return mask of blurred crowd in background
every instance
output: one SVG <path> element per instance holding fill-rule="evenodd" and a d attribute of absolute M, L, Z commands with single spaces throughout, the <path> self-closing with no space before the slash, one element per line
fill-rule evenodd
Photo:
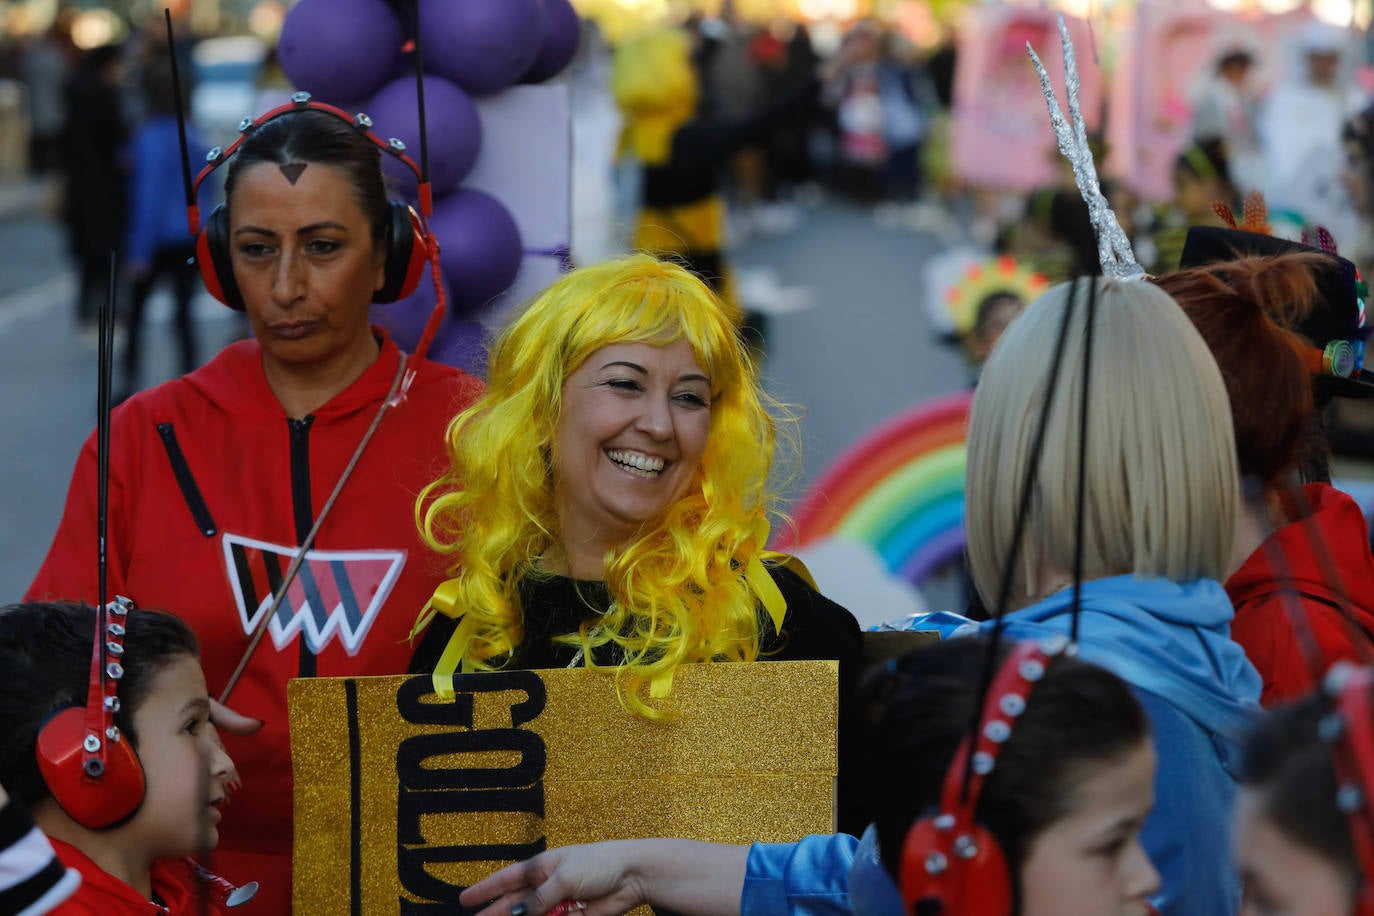
<path fill-rule="evenodd" d="M 1056 10 L 1018 5 L 911 0 L 794 0 L 676 3 L 641 0 L 583 0 L 584 42 L 573 71 L 575 124 L 613 96 L 611 55 L 642 26 L 669 23 L 688 37 L 699 94 L 695 118 L 741 124 L 805 87 L 804 96 L 724 160 L 717 179 L 726 209 L 722 253 L 758 237 L 789 233 L 830 205 L 863 208 L 885 229 L 930 234 L 949 255 L 931 273 L 954 278 L 977 259 L 1000 255 L 1053 282 L 1096 262 L 1096 243 L 1072 174 L 1057 152 L 1025 48 L 1029 42 L 1057 68 Z M 1366 268 L 1374 257 L 1374 80 L 1366 36 L 1370 5 L 1336 0 L 1199 3 L 1109 3 L 1096 10 L 1064 7 L 1079 47 L 1084 109 L 1109 198 L 1145 267 L 1160 273 L 1175 267 L 1188 225 L 1221 224 L 1219 203 L 1242 219 L 1248 195 L 1261 192 L 1273 233 L 1296 239 L 1326 228 L 1343 254 Z M 0 185 L 42 181 L 82 279 L 71 317 L 79 328 L 89 329 L 112 247 L 158 223 L 175 225 L 181 205 L 172 177 L 150 184 L 135 179 L 152 146 L 138 138 L 150 130 L 166 144 L 173 112 L 160 3 L 8 3 L 0 29 Z M 289 2 L 170 3 L 196 146 L 228 143 L 240 118 L 281 101 L 291 89 L 271 50 Z M 195 282 L 169 240 L 136 248 L 122 267 L 136 306 L 162 278 L 174 284 L 183 369 L 200 359 L 187 306 Z M 580 244 L 599 257 L 630 246 L 644 163 L 622 142 L 600 172 L 617 203 L 607 221 L 605 245 Z M 1352 409 L 1333 435 L 1339 448 L 1374 450 L 1374 425 Z M 973 332 L 935 315 L 936 329 L 966 341 Z M 129 388 L 138 385 L 137 343 L 125 359 Z M 917 295 L 934 315 L 945 307 L 939 291 Z M 576 186 L 573 206 L 596 195 Z"/>

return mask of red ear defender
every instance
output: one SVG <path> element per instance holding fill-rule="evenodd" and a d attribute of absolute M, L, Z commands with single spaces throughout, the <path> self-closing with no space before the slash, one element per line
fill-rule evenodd
<path fill-rule="evenodd" d="M 409 296 L 416 291 L 423 278 L 430 259 L 430 241 L 425 232 L 422 220 L 414 208 L 393 200 L 390 205 L 391 212 L 386 241 L 386 264 L 384 285 L 373 294 L 372 301 L 381 304 L 390 303 Z"/>
<path fill-rule="evenodd" d="M 97 632 L 93 641 L 92 669 L 86 706 L 62 709 L 41 728 L 35 747 L 38 766 L 48 790 L 62 810 L 76 822 L 90 829 L 99 830 L 118 826 L 134 815 L 142 804 L 146 788 L 145 774 L 135 751 L 114 723 L 114 715 L 119 709 L 117 686 L 124 673 L 121 660 L 127 613 L 133 606 L 128 598 L 119 597 L 108 605 L 104 633 Z M 100 669 L 102 641 L 107 661 L 104 672 Z M 97 628 L 106 615 L 97 615 Z"/>
<path fill-rule="evenodd" d="M 1336 708 L 1320 724 L 1321 737 L 1331 745 L 1333 764 L 1338 783 L 1337 806 L 1348 816 L 1350 833 L 1360 871 L 1361 882 L 1354 911 L 1355 916 L 1374 916 L 1374 810 L 1371 806 L 1374 792 L 1374 668 L 1355 666 L 1347 662 L 1336 662 L 1324 679 L 1324 689 Z"/>
<path fill-rule="evenodd" d="M 993 770 L 1002 747 L 1011 735 L 1015 719 L 1024 711 L 1031 689 L 1043 676 L 1050 659 L 1068 651 L 1069 642 L 1061 638 L 1048 645 L 1026 640 L 1014 646 L 992 681 L 981 714 L 978 734 L 964 737 L 946 773 L 937 814 L 917 820 L 906 834 L 900 868 L 900 888 L 907 913 L 919 916 L 1011 916 L 1014 884 L 1003 853 L 992 834 L 976 822 L 975 814 L 984 781 Z"/>

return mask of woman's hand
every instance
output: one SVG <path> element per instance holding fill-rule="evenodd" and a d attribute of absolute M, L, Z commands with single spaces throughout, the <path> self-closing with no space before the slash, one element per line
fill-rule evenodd
<path fill-rule="evenodd" d="M 243 715 L 225 706 L 212 698 L 210 702 L 210 719 L 216 728 L 236 735 L 245 736 L 254 734 L 263 727 L 263 722 Z"/>
<path fill-rule="evenodd" d="M 615 916 L 645 904 L 700 916 L 738 916 L 749 848 L 675 839 L 647 839 L 616 841 L 560 847 L 499 870 L 461 893 L 460 902 L 470 907 L 488 903 L 478 916 L 544 916 L 564 900 L 586 903 L 585 916 Z"/>
<path fill-rule="evenodd" d="M 459 900 L 467 907 L 489 902 L 478 916 L 543 916 L 565 899 L 587 902 L 586 916 L 612 916 L 626 912 L 648 901 L 642 882 L 634 874 L 635 845 L 644 841 L 614 841 L 592 844 L 560 847 L 499 870 L 463 892 Z"/>

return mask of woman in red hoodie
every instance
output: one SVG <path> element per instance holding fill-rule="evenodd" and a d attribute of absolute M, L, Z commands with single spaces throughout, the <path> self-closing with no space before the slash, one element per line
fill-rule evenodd
<path fill-rule="evenodd" d="M 1232 251 L 1263 250 L 1272 255 L 1225 260 L 1181 270 L 1154 280 L 1180 303 L 1209 345 L 1225 379 L 1231 404 L 1240 469 L 1245 485 L 1227 590 L 1236 611 L 1231 633 L 1263 677 L 1262 703 L 1268 705 L 1303 694 L 1313 687 L 1303 642 L 1311 632 L 1324 668 L 1337 659 L 1357 659 L 1374 644 L 1374 566 L 1365 520 L 1356 502 L 1328 482 L 1299 472 L 1319 433 L 1313 397 L 1314 377 L 1333 375 L 1332 368 L 1348 370 L 1344 384 L 1358 384 L 1359 364 L 1340 366 L 1328 356 L 1340 348 L 1326 345 L 1346 340 L 1352 354 L 1362 352 L 1361 309 L 1355 291 L 1353 265 L 1331 255 L 1247 233 L 1226 232 Z M 1288 604 L 1301 608 L 1310 625 L 1295 631 Z"/>

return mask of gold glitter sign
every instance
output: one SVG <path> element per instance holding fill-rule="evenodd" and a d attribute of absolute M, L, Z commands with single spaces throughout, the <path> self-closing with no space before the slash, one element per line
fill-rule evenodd
<path fill-rule="evenodd" d="M 621 707 L 612 677 L 583 669 L 455 675 L 455 700 L 440 702 L 428 677 L 294 679 L 288 688 L 295 808 L 293 903 L 298 914 L 459 914 L 458 892 L 500 865 L 561 845 L 633 837 L 670 836 L 731 843 L 791 841 L 810 833 L 833 831 L 834 778 L 837 768 L 837 664 L 831 661 L 683 666 L 675 674 L 665 722 L 632 716 Z"/>

